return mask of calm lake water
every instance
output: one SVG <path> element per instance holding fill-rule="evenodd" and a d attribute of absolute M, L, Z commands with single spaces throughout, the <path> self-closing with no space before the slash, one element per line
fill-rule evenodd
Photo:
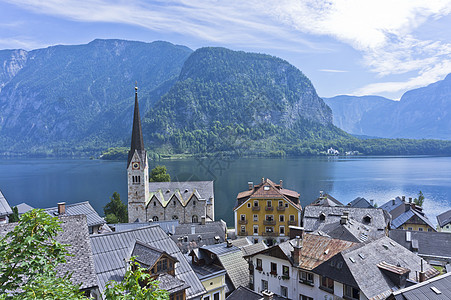
<path fill-rule="evenodd" d="M 301 203 L 304 207 L 318 197 L 320 191 L 326 192 L 345 204 L 358 197 L 373 199 L 380 205 L 397 196 L 416 197 L 420 189 L 426 197 L 424 209 L 432 222 L 436 223 L 435 215 L 451 208 L 451 157 L 334 157 L 271 159 L 250 159 L 174 160 L 151 162 L 151 168 L 160 163 L 166 165 L 173 180 L 215 180 L 215 213 L 217 219 L 222 218 L 231 226 L 233 225 L 233 209 L 237 193 L 247 189 L 247 181 L 260 182 L 262 177 L 269 178 L 275 182 L 283 181 L 284 187 L 297 191 L 301 194 Z M 99 213 L 103 216 L 103 208 L 114 191 L 119 192 L 125 203 L 127 191 L 125 161 L 82 160 L 2 159 L 0 163 L 0 188 L 12 207 L 24 201 L 34 207 L 48 208 L 63 200 L 68 204 L 88 200 Z"/>

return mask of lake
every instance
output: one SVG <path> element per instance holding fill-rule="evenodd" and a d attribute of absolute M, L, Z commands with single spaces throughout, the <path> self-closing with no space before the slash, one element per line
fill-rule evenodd
<path fill-rule="evenodd" d="M 186 159 L 182 160 L 167 160 L 151 163 L 151 168 L 160 163 L 166 165 L 173 180 L 215 180 L 215 211 L 216 219 L 223 218 L 229 226 L 233 226 L 233 209 L 237 193 L 247 189 L 248 180 L 258 184 L 263 176 L 277 183 L 282 179 L 284 187 L 301 193 L 301 206 L 309 204 L 318 197 L 321 190 L 346 204 L 357 197 L 364 197 L 368 200 L 372 199 L 380 205 L 397 196 L 416 197 L 421 189 L 425 196 L 424 210 L 432 222 L 436 223 L 435 216 L 451 208 L 451 157 L 408 156 L 404 157 L 325 157 L 269 159 L 232 159 L 215 158 L 207 160 Z M 122 201 L 127 202 L 126 161 L 78 160 L 34 159 L 0 159 L 0 188 L 11 206 L 24 202 L 34 207 L 47 208 L 64 201 L 68 204 L 88 200 L 99 213 L 103 216 L 103 208 L 114 191 L 120 192 Z"/>

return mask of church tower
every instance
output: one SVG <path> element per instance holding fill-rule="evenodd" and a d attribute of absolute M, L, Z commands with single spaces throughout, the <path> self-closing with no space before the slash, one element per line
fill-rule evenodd
<path fill-rule="evenodd" d="M 128 180 L 128 212 L 129 222 L 147 222 L 146 217 L 146 202 L 149 196 L 149 170 L 147 154 L 144 146 L 138 100 L 137 87 L 135 87 L 135 96 L 134 113 L 131 143 L 131 147 L 128 156 L 127 168 Z"/>

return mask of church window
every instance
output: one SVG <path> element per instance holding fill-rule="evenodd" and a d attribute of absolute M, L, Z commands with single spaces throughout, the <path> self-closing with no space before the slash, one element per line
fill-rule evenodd
<path fill-rule="evenodd" d="M 198 223 L 198 216 L 197 215 L 193 215 L 192 218 L 192 222 L 194 223 Z"/>
<path fill-rule="evenodd" d="M 196 204 L 196 201 L 194 199 L 193 201 L 193 206 L 197 205 Z"/>
<path fill-rule="evenodd" d="M 160 220 L 159 219 L 158 216 L 153 216 L 152 219 L 152 221 L 156 222 Z"/>
<path fill-rule="evenodd" d="M 178 220 L 178 216 L 177 215 L 173 215 L 172 218 L 174 220 Z"/>
<path fill-rule="evenodd" d="M 175 207 L 176 205 L 176 201 L 174 199 L 173 204 Z"/>
<path fill-rule="evenodd" d="M 153 202 L 154 208 L 156 205 L 156 201 Z"/>
<path fill-rule="evenodd" d="M 136 177 L 132 176 L 132 183 L 135 183 L 135 178 Z"/>

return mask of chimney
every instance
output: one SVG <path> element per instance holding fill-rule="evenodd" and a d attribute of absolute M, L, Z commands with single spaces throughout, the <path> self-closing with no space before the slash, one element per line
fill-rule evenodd
<path fill-rule="evenodd" d="M 321 199 L 323 196 L 323 191 L 319 191 L 320 195 L 319 196 Z"/>
<path fill-rule="evenodd" d="M 295 240 L 294 238 L 293 253 L 292 251 L 293 261 L 295 266 L 298 266 L 300 262 L 300 256 L 303 245 L 303 243 L 302 236 L 296 236 Z"/>
<path fill-rule="evenodd" d="M 64 215 L 66 213 L 65 208 L 65 202 L 61 202 L 57 204 L 58 206 L 58 214 L 60 215 Z"/>
<path fill-rule="evenodd" d="M 392 205 L 395 205 L 395 201 L 397 200 L 393 199 L 392 200 Z"/>
<path fill-rule="evenodd" d="M 227 242 L 226 248 L 227 247 L 228 248 L 232 247 L 232 243 L 230 239 L 227 239 L 226 243 Z"/>
<path fill-rule="evenodd" d="M 421 259 L 421 271 L 419 273 L 419 281 L 420 283 L 426 281 L 426 274 L 423 270 L 423 259 Z"/>
<path fill-rule="evenodd" d="M 261 182 L 262 184 L 266 181 L 265 180 L 262 176 Z"/>
<path fill-rule="evenodd" d="M 273 300 L 273 295 L 275 295 L 271 292 L 266 290 L 267 291 L 262 291 L 263 299 L 266 300 Z"/>
<path fill-rule="evenodd" d="M 283 180 L 280 180 L 279 183 L 281 190 L 283 187 Z"/>
<path fill-rule="evenodd" d="M 374 201 L 372 198 L 370 201 L 370 205 L 374 207 Z"/>
<path fill-rule="evenodd" d="M 342 215 L 340 220 L 340 224 L 343 225 L 347 224 L 348 220 L 348 216 L 346 215 Z"/>
<path fill-rule="evenodd" d="M 205 225 L 206 221 L 206 217 L 205 216 L 201 216 L 201 225 Z"/>
<path fill-rule="evenodd" d="M 412 203 L 412 197 L 409 197 L 409 203 Z"/>
<path fill-rule="evenodd" d="M 249 190 L 253 190 L 253 182 L 248 182 L 248 188 Z"/>
<path fill-rule="evenodd" d="M 402 196 L 402 201 L 405 202 L 405 196 Z"/>

